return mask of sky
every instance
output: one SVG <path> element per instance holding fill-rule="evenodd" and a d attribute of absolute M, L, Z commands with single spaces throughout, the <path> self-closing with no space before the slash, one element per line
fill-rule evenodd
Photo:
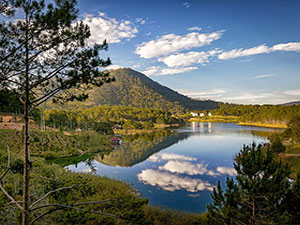
<path fill-rule="evenodd" d="M 78 0 L 79 18 L 89 25 L 91 30 L 91 36 L 87 43 L 91 45 L 107 40 L 109 44 L 109 50 L 101 55 L 112 59 L 113 64 L 110 68 L 128 67 L 143 73 L 159 83 L 187 96 L 194 98 L 209 99 L 233 103 L 250 104 L 276 104 L 300 100 L 300 0 L 126 0 Z"/>

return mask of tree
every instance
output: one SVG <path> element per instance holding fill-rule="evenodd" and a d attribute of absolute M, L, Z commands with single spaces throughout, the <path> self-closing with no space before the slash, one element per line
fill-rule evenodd
<path fill-rule="evenodd" d="M 51 98 L 61 101 L 74 100 L 83 100 L 89 96 L 84 92 L 92 85 L 100 86 L 112 80 L 107 72 L 100 68 L 110 65 L 110 59 L 104 60 L 99 57 L 99 50 L 107 50 L 107 44 L 105 40 L 103 44 L 92 47 L 87 47 L 87 40 L 90 36 L 90 32 L 88 26 L 77 20 L 76 0 L 55 0 L 53 4 L 45 4 L 44 0 L 1 0 L 0 13 L 4 16 L 11 17 L 9 20 L 0 22 L 0 89 L 6 88 L 10 90 L 14 90 L 19 95 L 24 107 L 24 118 L 25 122 L 24 135 L 24 160 L 23 193 L 22 205 L 15 201 L 7 192 L 6 194 L 12 201 L 22 212 L 22 224 L 29 224 L 30 214 L 30 172 L 32 164 L 29 152 L 29 117 L 32 110 L 36 108 L 44 102 Z M 16 10 L 24 18 L 14 18 Z"/>
<path fill-rule="evenodd" d="M 288 129 L 289 129 L 293 140 L 297 143 L 299 143 L 300 141 L 300 115 L 296 115 L 289 121 L 288 125 Z"/>
<path fill-rule="evenodd" d="M 213 193 L 213 203 L 208 206 L 208 215 L 210 219 L 215 218 L 215 224 L 270 224 L 275 223 L 277 224 L 285 220 L 282 218 L 285 201 L 286 198 L 290 192 L 291 184 L 287 177 L 290 175 L 290 170 L 288 166 L 283 164 L 275 159 L 273 153 L 268 146 L 264 148 L 261 144 L 257 146 L 254 144 L 250 146 L 244 146 L 240 153 L 236 157 L 234 167 L 237 171 L 236 182 L 235 184 L 232 179 L 227 179 L 227 187 L 224 194 L 219 184 Z"/>

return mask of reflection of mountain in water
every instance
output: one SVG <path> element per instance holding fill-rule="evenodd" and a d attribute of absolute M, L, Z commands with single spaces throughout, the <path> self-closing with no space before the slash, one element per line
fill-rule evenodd
<path fill-rule="evenodd" d="M 136 164 L 145 160 L 153 154 L 176 143 L 177 143 L 181 140 L 185 139 L 190 135 L 186 134 L 169 131 L 163 131 L 161 132 L 157 132 L 149 134 L 136 135 L 125 138 L 125 143 L 118 148 L 114 150 L 108 155 L 104 155 L 103 159 L 101 159 L 101 156 L 96 156 L 95 159 L 99 162 L 107 165 L 127 167 L 130 167 Z"/>

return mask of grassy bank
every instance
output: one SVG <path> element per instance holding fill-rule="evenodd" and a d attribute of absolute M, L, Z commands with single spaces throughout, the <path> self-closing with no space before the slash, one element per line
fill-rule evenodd
<path fill-rule="evenodd" d="M 268 128 L 287 128 L 287 126 L 286 124 L 276 123 L 270 123 L 252 122 L 241 122 L 241 117 L 235 116 L 212 116 L 210 117 L 196 117 L 188 119 L 188 122 L 203 122 L 222 123 L 227 123 L 225 122 L 233 123 L 237 123 L 238 125 L 247 126 L 265 127 Z"/>
<path fill-rule="evenodd" d="M 187 121 L 192 122 L 213 122 L 217 123 L 228 122 L 233 123 L 238 122 L 238 117 L 234 116 L 213 116 L 209 117 L 197 117 L 191 118 Z"/>
<path fill-rule="evenodd" d="M 100 135 L 94 132 L 82 132 L 79 134 L 66 135 L 61 132 L 53 131 L 48 131 L 32 130 L 30 138 L 30 147 L 32 156 L 40 156 L 48 159 L 60 157 L 72 156 L 81 155 L 94 152 L 109 152 L 111 149 L 111 144 L 108 137 L 103 135 Z M 0 129 L 0 148 L 5 149 L 7 144 L 13 152 L 21 152 L 23 147 L 23 132 L 21 131 L 9 129 Z"/>
<path fill-rule="evenodd" d="M 287 126 L 286 124 L 273 124 L 263 123 L 259 123 L 243 122 L 239 122 L 237 123 L 238 125 L 249 126 L 263 127 L 270 128 L 280 128 L 284 129 L 288 127 Z"/>

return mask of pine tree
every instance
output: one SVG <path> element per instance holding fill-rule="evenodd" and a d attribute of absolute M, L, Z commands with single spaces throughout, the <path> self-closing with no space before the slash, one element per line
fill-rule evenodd
<path fill-rule="evenodd" d="M 291 185 L 288 179 L 290 174 L 290 170 L 288 166 L 283 164 L 275 159 L 272 151 L 266 146 L 252 144 L 251 146 L 245 146 L 236 157 L 234 167 L 237 171 L 236 182 L 231 179 L 227 179 L 227 187 L 224 194 L 219 184 L 212 194 L 213 203 L 208 206 L 208 216 L 212 223 L 219 224 L 268 224 L 277 223 L 284 220 L 282 217 L 282 212 L 284 201 L 290 190 Z"/>
<path fill-rule="evenodd" d="M 30 214 L 30 172 L 32 164 L 29 152 L 29 120 L 30 112 L 46 101 L 51 98 L 55 98 L 59 100 L 73 100 L 75 99 L 82 100 L 88 97 L 84 91 L 92 85 L 100 86 L 103 84 L 111 81 L 108 72 L 103 72 L 101 67 L 104 67 L 110 64 L 110 59 L 104 60 L 99 57 L 99 50 L 107 50 L 107 45 L 105 40 L 103 44 L 92 47 L 87 47 L 87 40 L 90 35 L 89 27 L 77 20 L 76 0 L 54 0 L 54 4 L 45 4 L 45 0 L 0 0 L 0 13 L 4 16 L 11 17 L 9 20 L 0 22 L 0 89 L 6 88 L 15 91 L 19 96 L 24 105 L 24 118 L 25 122 L 24 137 L 24 165 L 23 188 L 23 199 L 21 205 L 16 201 L 6 192 L 4 192 L 22 212 L 22 224 L 29 224 Z M 23 18 L 14 18 L 14 14 L 18 9 L 18 15 L 23 15 Z M 76 92 L 70 91 L 76 89 Z"/>

